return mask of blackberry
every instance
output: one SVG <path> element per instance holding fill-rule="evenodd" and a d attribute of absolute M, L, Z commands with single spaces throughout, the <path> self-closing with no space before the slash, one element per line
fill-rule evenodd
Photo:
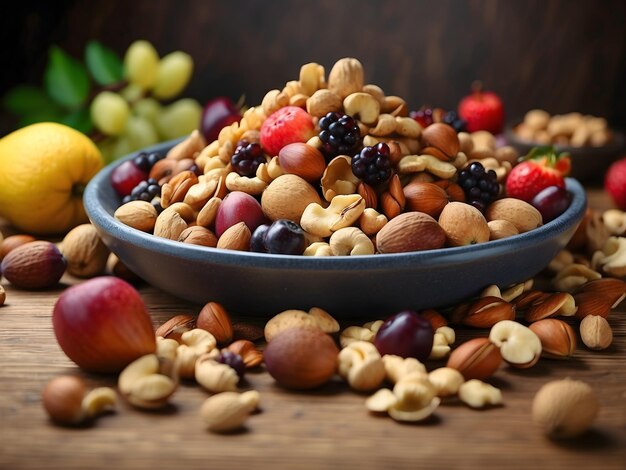
<path fill-rule="evenodd" d="M 122 203 L 124 204 L 131 201 L 138 200 L 142 200 L 147 202 L 151 202 L 155 197 L 160 195 L 161 188 L 156 180 L 152 178 L 148 178 L 150 179 L 142 181 L 135 186 L 131 191 L 131 193 L 123 198 Z"/>
<path fill-rule="evenodd" d="M 258 143 L 250 143 L 246 140 L 242 140 L 237 143 L 235 151 L 231 158 L 231 164 L 236 172 L 241 176 L 252 177 L 256 174 L 257 169 L 261 163 L 266 163 L 266 158 L 262 146 Z"/>
<path fill-rule="evenodd" d="M 463 189 L 466 196 L 466 202 L 472 205 L 483 212 L 486 208 L 498 195 L 500 191 L 500 186 L 498 182 L 496 173 L 492 170 L 486 171 L 482 164 L 478 162 L 473 162 L 459 173 L 458 179 L 458 183 Z"/>
<path fill-rule="evenodd" d="M 448 111 L 444 116 L 442 122 L 448 124 L 454 128 L 457 133 L 466 131 L 467 122 L 459 116 L 457 112 L 453 111 Z"/>
<path fill-rule="evenodd" d="M 138 168 L 147 173 L 149 173 L 154 164 L 161 159 L 165 158 L 166 155 L 155 152 L 148 153 L 144 152 L 140 152 L 137 156 L 133 158 L 133 161 Z"/>
<path fill-rule="evenodd" d="M 351 165 L 353 174 L 371 186 L 387 181 L 390 177 L 392 172 L 390 158 L 390 149 L 386 143 L 379 143 L 375 146 L 371 147 L 364 147 L 362 151 L 351 159 Z"/>
<path fill-rule="evenodd" d="M 361 144 L 361 139 L 360 130 L 355 119 L 348 115 L 344 115 L 334 112 L 330 112 L 320 119 L 319 124 L 320 130 L 319 137 L 323 144 L 322 151 L 328 160 L 333 158 L 338 155 L 350 155 L 357 151 Z"/>

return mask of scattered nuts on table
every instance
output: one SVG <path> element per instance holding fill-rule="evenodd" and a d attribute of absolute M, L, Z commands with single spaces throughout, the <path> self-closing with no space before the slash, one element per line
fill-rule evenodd
<path fill-rule="evenodd" d="M 260 396 L 258 392 L 254 391 L 249 391 L 241 393 L 225 391 L 212 396 L 206 399 L 201 407 L 200 413 L 203 421 L 209 430 L 213 432 L 226 432 L 235 430 L 241 427 L 253 411 L 258 408 L 260 400 Z"/>
<path fill-rule="evenodd" d="M 6 291 L 4 287 L 5 286 L 0 285 L 0 306 L 4 305 L 4 304 L 6 300 Z"/>
<path fill-rule="evenodd" d="M 490 341 L 489 338 L 476 338 L 463 343 L 453 350 L 447 362 L 447 366 L 457 370 L 463 375 L 466 380 L 475 379 L 484 379 L 492 375 L 501 366 L 502 358 L 500 348 Z"/>
<path fill-rule="evenodd" d="M 565 358 L 571 356 L 575 351 L 577 342 L 575 333 L 571 326 L 565 322 L 558 319 L 548 318 L 530 324 L 529 329 L 535 333 L 539 338 L 541 342 L 542 352 L 541 350 L 542 357 L 555 358 Z"/>
<path fill-rule="evenodd" d="M 565 379 L 552 381 L 543 385 L 535 396 L 532 405 L 532 417 L 534 422 L 541 427 L 548 436 L 556 438 L 570 438 L 580 435 L 590 427 L 599 410 L 599 403 L 591 387 L 587 383 L 577 380 Z"/>
<path fill-rule="evenodd" d="M 195 379 L 198 384 L 211 393 L 217 393 L 229 391 L 236 391 L 239 380 L 239 376 L 235 369 L 226 364 L 221 363 L 216 360 L 216 354 L 206 353 L 199 357 L 195 362 Z"/>
<path fill-rule="evenodd" d="M 380 354 L 376 348 L 372 343 L 364 341 L 356 341 L 341 350 L 338 357 L 338 372 L 341 377 L 348 382 L 349 386 L 353 389 L 361 392 L 374 390 L 380 386 L 386 375 L 385 366 Z"/>
<path fill-rule="evenodd" d="M 403 378 L 408 376 L 419 375 L 427 376 L 426 367 L 420 361 L 415 358 L 411 357 L 404 358 L 399 356 L 389 354 L 385 354 L 382 358 L 385 370 L 387 382 L 388 381 L 395 384 Z"/>
<path fill-rule="evenodd" d="M 246 368 L 253 368 L 259 366 L 263 361 L 263 352 L 257 348 L 253 341 L 241 339 L 242 340 L 237 340 L 230 344 L 227 348 L 230 351 L 241 356 Z"/>
<path fill-rule="evenodd" d="M 178 343 L 182 334 L 196 327 L 196 318 L 190 315 L 184 314 L 180 314 L 171 318 L 162 324 L 156 329 L 155 334 L 158 337 L 162 337 L 166 339 L 173 339 Z"/>
<path fill-rule="evenodd" d="M 99 236 L 95 228 L 92 224 L 82 224 L 77 226 L 68 232 L 63 239 L 61 247 L 61 251 L 67 263 L 67 272 L 77 277 L 86 278 L 95 276 L 104 272 L 110 251 L 102 241 Z"/>
<path fill-rule="evenodd" d="M 108 387 L 99 387 L 89 390 L 81 378 L 73 376 L 59 376 L 49 381 L 44 388 L 42 394 L 42 404 L 53 421 L 65 425 L 78 425 L 86 422 L 101 414 L 114 409 L 117 399 L 115 391 Z"/>
<path fill-rule="evenodd" d="M 613 332 L 608 322 L 604 317 L 595 315 L 587 315 L 582 320 L 579 327 L 582 341 L 587 347 L 593 350 L 602 350 L 607 348 L 612 344 L 613 338 Z"/>
<path fill-rule="evenodd" d="M 447 326 L 441 326 L 435 330 L 433 338 L 433 347 L 429 357 L 429 359 L 441 359 L 448 356 L 451 350 L 451 346 L 455 341 L 455 333 L 453 329 Z"/>
<path fill-rule="evenodd" d="M 215 351 L 213 357 L 220 352 L 216 349 L 217 342 L 214 336 L 206 330 L 200 328 L 196 328 L 181 334 L 180 343 L 176 351 L 176 369 L 180 377 L 185 378 L 192 378 L 197 374 L 196 363 L 199 358 Z"/>
<path fill-rule="evenodd" d="M 498 405 L 502 404 L 502 395 L 499 389 L 491 385 L 476 379 L 472 379 L 461 384 L 458 390 L 459 399 L 464 403 L 473 408 L 482 408 L 491 405 Z"/>
<path fill-rule="evenodd" d="M 233 337 L 233 327 L 229 316 L 225 308 L 220 304 L 216 302 L 207 302 L 199 312 L 196 322 L 196 327 L 207 331 L 213 335 L 219 345 L 226 344 L 232 341 Z"/>
<path fill-rule="evenodd" d="M 494 325 L 491 329 L 489 335 L 489 340 L 499 347 L 503 359 L 510 365 L 517 368 L 527 368 L 533 366 L 539 360 L 542 351 L 542 347 L 540 339 L 532 330 L 518 322 L 507 320 L 503 320 Z"/>
<path fill-rule="evenodd" d="M 427 376 L 415 375 L 410 375 L 397 382 L 391 392 L 389 389 L 381 389 L 369 398 L 366 402 L 366 406 L 370 411 L 379 412 L 386 412 L 396 421 L 414 422 L 423 420 L 429 417 L 440 404 L 440 398 L 436 396 L 435 388 L 429 380 Z"/>
<path fill-rule="evenodd" d="M 141 357 L 128 365 L 120 374 L 118 380 L 118 388 L 121 394 L 127 399 L 129 403 L 139 408 L 152 409 L 161 408 L 167 405 L 170 397 L 175 391 L 178 385 L 178 380 L 175 375 L 174 364 L 166 361 L 162 361 L 154 354 L 149 354 Z"/>
<path fill-rule="evenodd" d="M 463 375 L 458 370 L 448 367 L 442 367 L 431 371 L 428 375 L 429 379 L 435 388 L 437 396 L 442 397 L 446 397 L 456 395 L 460 387 L 465 381 Z"/>

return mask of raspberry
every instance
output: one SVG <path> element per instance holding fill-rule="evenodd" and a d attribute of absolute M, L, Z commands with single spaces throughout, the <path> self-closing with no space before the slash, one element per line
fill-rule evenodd
<path fill-rule="evenodd" d="M 500 186 L 497 181 L 497 176 L 494 170 L 486 171 L 482 164 L 478 162 L 473 162 L 459 173 L 458 183 L 463 189 L 466 196 L 466 202 L 483 212 L 486 208 L 498 195 L 500 191 Z"/>
<path fill-rule="evenodd" d="M 362 151 L 353 157 L 351 163 L 353 174 L 371 186 L 387 181 L 391 175 L 390 149 L 386 143 L 380 143 L 373 147 L 364 147 Z"/>
<path fill-rule="evenodd" d="M 260 144 L 256 143 L 249 143 L 245 140 L 238 141 L 238 143 L 234 153 L 231 158 L 231 164 L 237 173 L 242 176 L 251 177 L 255 175 L 260 164 L 266 162 L 266 157 Z"/>
<path fill-rule="evenodd" d="M 320 129 L 319 138 L 323 142 L 322 151 L 327 159 L 329 160 L 338 155 L 350 155 L 357 151 L 361 144 L 361 139 L 360 130 L 354 118 L 348 115 L 341 115 L 340 113 L 330 112 L 327 115 L 320 119 L 319 124 Z"/>

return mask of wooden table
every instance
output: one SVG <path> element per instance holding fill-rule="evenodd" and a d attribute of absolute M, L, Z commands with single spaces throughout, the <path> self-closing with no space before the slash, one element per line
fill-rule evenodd
<path fill-rule="evenodd" d="M 595 353 L 580 345 L 570 360 L 542 360 L 528 371 L 502 367 L 489 382 L 503 389 L 504 406 L 477 412 L 457 403 L 443 404 L 434 417 L 425 423 L 409 425 L 369 414 L 364 406 L 365 395 L 354 394 L 338 379 L 316 392 L 288 392 L 277 386 L 265 371 L 249 373 L 242 389 L 257 389 L 262 395 L 262 411 L 249 418 L 245 431 L 227 435 L 212 434 L 204 430 L 198 410 L 208 395 L 192 383 L 183 383 L 172 399 L 173 406 L 161 412 L 137 411 L 121 401 L 115 413 L 99 418 L 91 428 L 60 428 L 51 423 L 40 405 L 40 393 L 46 381 L 63 373 L 84 376 L 91 385 L 115 385 L 115 378 L 82 373 L 58 348 L 51 325 L 51 310 L 62 289 L 77 280 L 65 276 L 61 285 L 50 290 L 31 292 L 17 290 L 3 280 L 8 302 L 0 310 L 0 469 L 36 468 L 83 469 L 100 468 L 202 468 L 213 469 L 240 468 L 334 468 L 549 468 L 626 469 L 626 301 L 608 317 L 616 336 L 610 349 Z M 579 438 L 559 443 L 545 438 L 531 420 L 530 411 L 533 395 L 547 381 L 567 377 L 583 380 L 593 385 L 602 407 L 593 429 Z M 148 285 L 139 288 L 156 326 L 176 313 L 198 313 L 201 306 L 183 302 Z M 606 196 L 598 190 L 589 192 L 591 207 L 603 208 L 609 205 Z M 485 332 L 458 329 L 458 343 Z"/>

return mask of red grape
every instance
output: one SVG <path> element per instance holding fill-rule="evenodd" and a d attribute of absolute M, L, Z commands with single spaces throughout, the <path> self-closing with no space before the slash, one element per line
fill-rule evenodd
<path fill-rule="evenodd" d="M 131 192 L 140 182 L 148 179 L 148 173 L 142 170 L 131 160 L 126 160 L 114 169 L 111 174 L 111 184 L 115 191 L 122 197 L 130 194 Z"/>
<path fill-rule="evenodd" d="M 570 205 L 572 198 L 571 193 L 564 188 L 557 186 L 548 186 L 539 192 L 532 200 L 532 205 L 542 214 L 543 223 L 546 223 L 556 218 L 564 212 Z"/>
<path fill-rule="evenodd" d="M 206 141 L 210 143 L 217 139 L 220 131 L 224 127 L 240 121 L 242 116 L 239 108 L 228 97 L 217 97 L 207 102 L 204 107 L 201 118 L 200 127 L 202 133 Z"/>
<path fill-rule="evenodd" d="M 410 310 L 405 310 L 387 319 L 377 332 L 375 341 L 375 345 L 381 355 L 390 354 L 405 357 L 413 357 L 421 361 L 427 360 L 432 350 L 434 333 L 430 322 L 426 319 L 415 312 Z"/>

